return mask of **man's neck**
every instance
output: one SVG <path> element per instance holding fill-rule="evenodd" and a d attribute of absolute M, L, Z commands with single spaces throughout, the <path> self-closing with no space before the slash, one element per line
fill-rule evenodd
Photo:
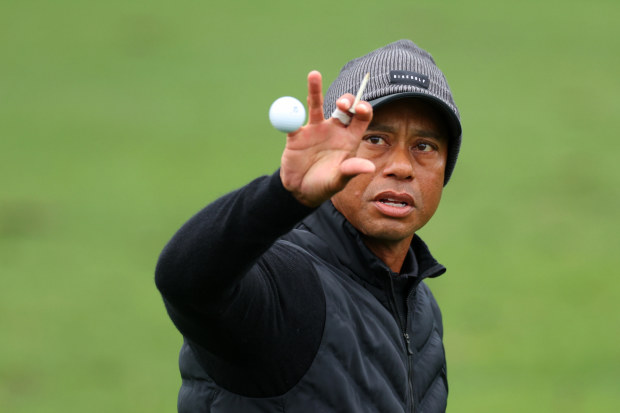
<path fill-rule="evenodd" d="M 405 259 L 409 250 L 413 235 L 407 239 L 397 241 L 390 243 L 383 240 L 379 241 L 369 238 L 363 238 L 364 244 L 395 273 L 400 273 Z"/>

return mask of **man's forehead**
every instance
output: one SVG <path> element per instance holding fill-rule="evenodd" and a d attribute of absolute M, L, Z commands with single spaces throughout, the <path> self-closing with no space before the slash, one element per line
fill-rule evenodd
<path fill-rule="evenodd" d="M 394 120 L 402 120 L 405 118 L 415 123 L 414 127 L 416 136 L 433 137 L 439 139 L 447 139 L 447 133 L 448 127 L 446 120 L 441 111 L 436 108 L 433 104 L 421 99 L 409 98 L 386 103 L 377 108 L 373 108 L 374 113 L 373 118 L 367 130 L 390 133 L 396 133 L 401 125 Z"/>

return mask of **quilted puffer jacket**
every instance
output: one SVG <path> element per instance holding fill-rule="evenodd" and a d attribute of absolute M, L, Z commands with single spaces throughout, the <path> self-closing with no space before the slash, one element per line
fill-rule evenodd
<path fill-rule="evenodd" d="M 207 206 L 180 229 L 163 251 L 156 270 L 156 282 L 170 316 L 185 338 L 179 359 L 182 381 L 178 402 L 179 412 L 382 412 L 443 412 L 446 408 L 448 390 L 441 315 L 435 299 L 423 280 L 445 273 L 445 268 L 436 262 L 421 239 L 415 236 L 401 273 L 396 274 L 366 248 L 357 230 L 327 201 L 315 211 L 301 206 L 282 188 L 278 174 L 257 180 Z"/>

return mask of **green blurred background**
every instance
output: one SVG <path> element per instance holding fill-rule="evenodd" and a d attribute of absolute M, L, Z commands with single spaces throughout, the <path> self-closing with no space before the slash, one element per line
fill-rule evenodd
<path fill-rule="evenodd" d="M 346 61 L 400 38 L 409 38 L 430 51 L 446 74 L 462 113 L 464 141 L 460 159 L 437 216 L 421 233 L 449 273 L 429 282 L 443 309 L 450 384 L 449 412 L 620 412 L 619 217 L 620 204 L 619 137 L 620 3 L 614 0 L 570 1 L 369 1 L 259 2 L 151 1 L 3 0 L 0 6 L 0 374 L 0 412 L 173 412 L 180 380 L 176 362 L 181 339 L 166 314 L 153 282 L 153 269 L 161 248 L 185 219 L 214 198 L 278 167 L 284 136 L 271 127 L 266 114 L 272 101 L 285 94 L 305 100 L 306 73 L 317 68 L 328 85 Z"/>

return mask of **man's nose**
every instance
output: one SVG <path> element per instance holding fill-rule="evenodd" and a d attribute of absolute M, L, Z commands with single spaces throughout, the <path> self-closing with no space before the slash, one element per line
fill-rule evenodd
<path fill-rule="evenodd" d="M 401 180 L 412 180 L 414 176 L 414 165 L 415 161 L 412 154 L 407 147 L 399 145 L 393 148 L 391 155 L 388 160 L 383 172 L 386 177 L 392 177 Z"/>

